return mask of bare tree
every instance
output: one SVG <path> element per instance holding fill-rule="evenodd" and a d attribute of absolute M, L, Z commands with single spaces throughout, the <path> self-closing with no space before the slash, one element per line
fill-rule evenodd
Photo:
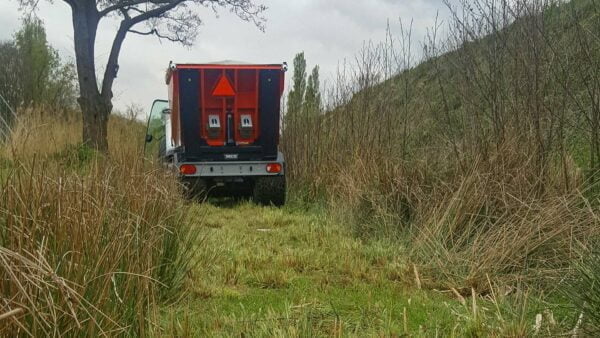
<path fill-rule="evenodd" d="M 216 12 L 218 8 L 227 8 L 241 19 L 253 23 L 262 31 L 265 19 L 261 16 L 267 8 L 262 5 L 257 5 L 251 0 L 62 0 L 71 6 L 74 35 L 74 41 L 80 96 L 78 100 L 83 116 L 83 142 L 101 151 L 106 151 L 108 147 L 107 136 L 107 123 L 112 107 L 112 88 L 119 69 L 119 57 L 122 45 L 126 37 L 130 33 L 155 36 L 162 39 L 190 46 L 195 39 L 202 21 L 200 14 L 200 9 L 211 9 Z M 114 37 L 102 80 L 100 83 L 96 76 L 95 49 L 96 35 L 100 21 L 108 17 L 120 19 L 120 25 Z M 34 8 L 40 0 L 18 0 L 24 8 Z M 146 24 L 145 30 L 136 27 L 140 24 Z"/>

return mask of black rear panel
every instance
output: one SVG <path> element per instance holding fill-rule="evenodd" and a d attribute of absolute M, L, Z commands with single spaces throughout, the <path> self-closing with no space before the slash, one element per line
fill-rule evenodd
<path fill-rule="evenodd" d="M 181 122 L 181 128 L 182 138 L 186 154 L 195 154 L 199 152 L 201 147 L 207 144 L 200 136 L 200 129 L 201 125 L 200 118 L 200 74 L 198 70 L 190 69 L 181 69 L 179 76 L 179 91 Z"/>
<path fill-rule="evenodd" d="M 263 147 L 264 156 L 270 159 L 277 157 L 277 145 L 279 134 L 280 112 L 280 81 L 281 71 L 277 70 L 261 70 L 259 77 L 259 102 L 260 124 L 261 132 L 257 144 Z"/>
<path fill-rule="evenodd" d="M 202 123 L 200 117 L 201 98 L 200 93 L 200 71 L 196 69 L 181 69 L 179 75 L 179 91 L 181 119 L 181 129 L 184 151 L 180 159 L 184 161 L 206 161 L 249 160 L 256 161 L 277 159 L 280 116 L 280 84 L 281 70 L 260 70 L 259 79 L 259 115 L 260 135 L 255 144 L 247 146 L 225 146 L 221 147 L 209 146 L 201 136 Z"/>

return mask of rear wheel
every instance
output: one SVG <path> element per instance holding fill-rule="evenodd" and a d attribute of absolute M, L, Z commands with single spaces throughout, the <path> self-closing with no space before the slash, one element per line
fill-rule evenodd
<path fill-rule="evenodd" d="M 258 177 L 255 181 L 253 192 L 253 198 L 256 203 L 263 205 L 273 205 L 279 207 L 283 206 L 285 204 L 286 192 L 286 183 L 285 176 L 273 176 L 269 177 Z"/>
<path fill-rule="evenodd" d="M 207 182 L 203 179 L 199 178 L 185 178 L 183 182 L 184 193 L 186 198 L 200 201 L 204 201 L 208 195 L 208 186 Z"/>

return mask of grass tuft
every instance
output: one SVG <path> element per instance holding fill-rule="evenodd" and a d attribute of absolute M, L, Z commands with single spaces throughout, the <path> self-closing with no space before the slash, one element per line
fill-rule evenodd
<path fill-rule="evenodd" d="M 62 139 L 56 134 L 55 142 L 51 147 L 34 150 L 47 134 L 22 133 L 18 130 L 35 129 L 60 130 L 74 128 L 79 122 L 70 123 L 52 118 L 30 117 L 22 121 L 27 127 L 18 125 L 11 141 L 3 150 L 15 165 L 3 173 L 0 188 L 0 314 L 13 314 L 1 321 L 0 335 L 26 335 L 41 336 L 64 335 L 147 335 L 160 333 L 159 306 L 179 299 L 185 294 L 187 278 L 193 269 L 191 257 L 199 244 L 199 229 L 193 226 L 174 177 L 145 163 L 134 145 L 107 156 L 99 156 L 88 148 L 70 142 L 68 136 Z M 112 132 L 112 140 L 122 137 Z M 120 156 L 129 151 L 129 157 Z"/>
<path fill-rule="evenodd" d="M 573 334 L 583 334 L 591 336 L 597 336 L 600 332 L 600 254 L 597 243 L 594 243 L 589 249 L 581 249 L 583 252 L 581 256 L 582 258 L 575 263 L 576 274 L 564 284 L 564 294 L 572 303 L 578 315 L 577 320 L 572 323 L 573 327 Z"/>

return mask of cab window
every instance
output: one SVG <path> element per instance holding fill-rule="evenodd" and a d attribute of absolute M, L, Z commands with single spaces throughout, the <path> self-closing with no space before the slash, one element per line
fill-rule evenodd
<path fill-rule="evenodd" d="M 148 118 L 147 127 L 146 138 L 145 155 L 151 155 L 158 154 L 161 150 L 161 144 L 165 143 L 165 123 L 162 115 L 165 110 L 169 108 L 169 102 L 165 100 L 156 100 L 153 104 Z M 164 151 L 164 144 L 162 148 Z"/>

